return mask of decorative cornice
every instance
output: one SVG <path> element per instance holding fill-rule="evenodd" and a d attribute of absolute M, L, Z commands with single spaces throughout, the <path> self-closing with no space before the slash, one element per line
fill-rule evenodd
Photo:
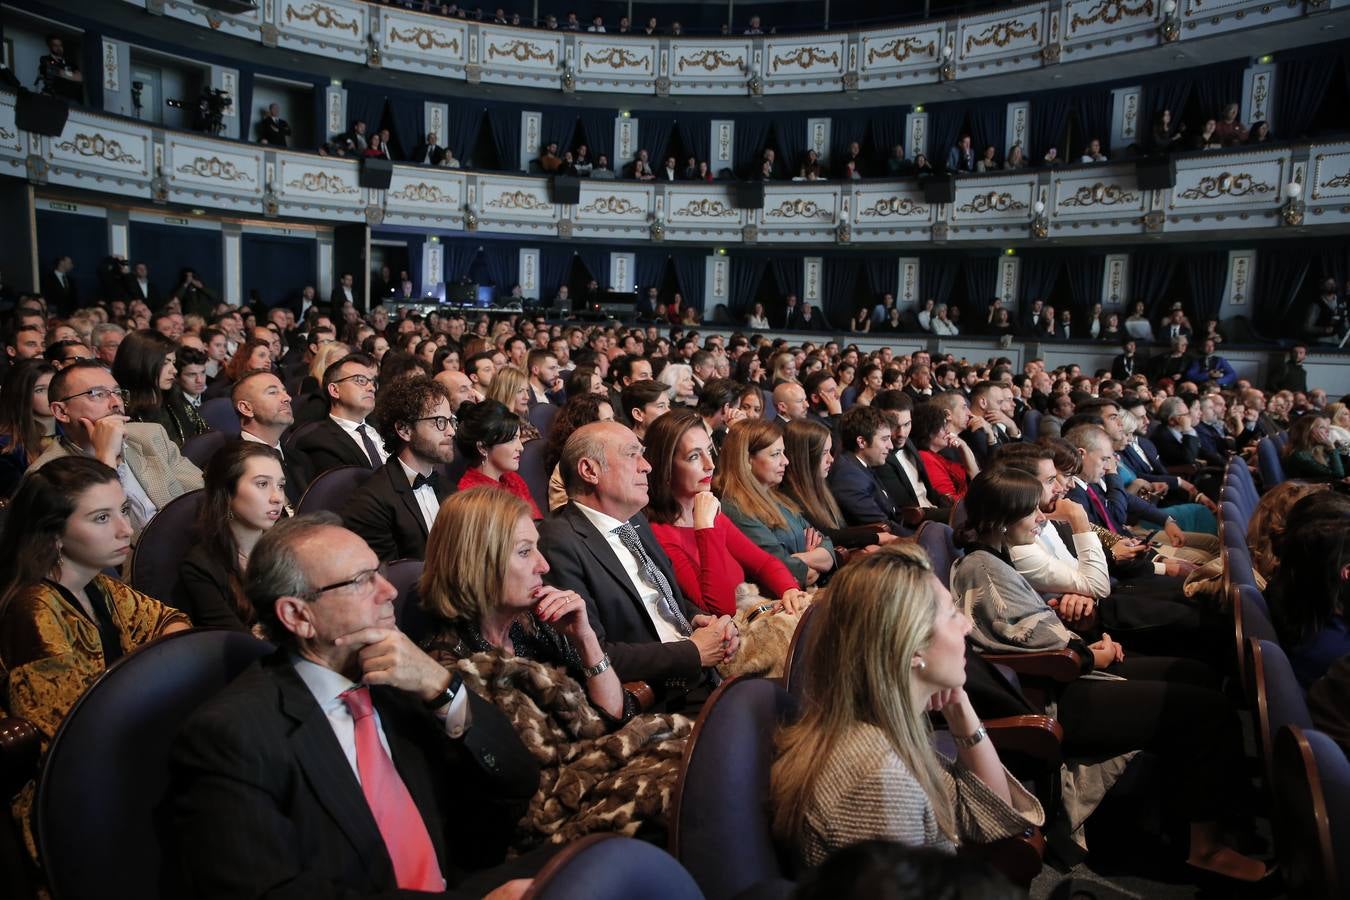
<path fill-rule="evenodd" d="M 839 67 L 839 55 L 837 51 L 827 54 L 812 46 L 802 46 L 795 51 L 772 57 L 772 69 L 776 72 L 782 66 L 793 65 L 802 69 L 809 69 L 818 64 L 828 63 L 835 67 Z"/>
<path fill-rule="evenodd" d="M 1117 185 L 1108 185 L 1098 182 L 1091 186 L 1084 186 L 1077 189 L 1073 196 L 1060 200 L 1060 206 L 1088 207 L 1095 206 L 1111 206 L 1128 203 L 1134 203 L 1139 199 L 1139 195 Z"/>
<path fill-rule="evenodd" d="M 452 36 L 447 37 L 443 32 L 425 27 L 408 27 L 401 32 L 391 25 L 388 34 L 388 44 L 402 43 L 414 45 L 424 52 L 434 49 L 447 49 L 459 54 L 460 46 L 458 39 Z"/>
<path fill-rule="evenodd" d="M 932 40 L 925 44 L 922 40 L 911 36 L 889 40 L 879 48 L 870 48 L 867 52 L 867 64 L 871 65 L 882 59 L 890 58 L 897 63 L 902 63 L 918 52 L 930 57 L 935 56 L 935 44 Z"/>
<path fill-rule="evenodd" d="M 714 218 L 735 217 L 737 210 L 721 200 L 708 198 L 691 199 L 683 208 L 671 212 L 671 216 L 686 216 L 698 218 Z"/>
<path fill-rule="evenodd" d="M 1017 211 L 1027 209 L 1029 205 L 1024 202 L 1014 199 L 1011 193 L 1005 192 L 1001 193 L 992 191 L 986 194 L 977 194 L 967 203 L 957 207 L 958 211 L 976 213 Z"/>
<path fill-rule="evenodd" d="M 1030 36 L 1034 41 L 1038 38 L 1039 24 L 1035 22 L 1025 26 L 1019 19 L 1013 19 L 991 25 L 977 35 L 967 35 L 964 50 L 968 55 L 974 47 L 984 47 L 992 45 L 1001 48 L 1006 46 L 1016 39 Z"/>
<path fill-rule="evenodd" d="M 611 68 L 617 70 L 628 68 L 639 68 L 646 69 L 650 62 L 650 56 L 638 57 L 625 48 L 617 47 L 609 47 L 598 53 L 588 52 L 583 55 L 583 63 L 587 65 L 607 65 Z"/>
<path fill-rule="evenodd" d="M 518 62 L 539 61 L 545 61 L 552 65 L 556 64 L 556 51 L 552 49 L 544 50 L 534 43 L 521 39 L 516 39 L 503 46 L 489 43 L 486 54 L 489 60 L 499 57 L 513 59 Z"/>
<path fill-rule="evenodd" d="M 882 217 L 923 215 L 927 213 L 930 207 L 924 203 L 920 203 L 905 197 L 894 196 L 879 199 L 870 206 L 860 209 L 858 217 Z"/>
<path fill-rule="evenodd" d="M 304 172 L 299 177 L 286 182 L 286 186 L 309 192 L 325 193 L 334 195 L 351 194 L 359 194 L 359 189 L 349 185 L 338 176 L 325 172 Z"/>
<path fill-rule="evenodd" d="M 335 30 L 350 31 L 353 36 L 359 36 L 360 30 L 359 23 L 354 19 L 350 21 L 344 21 L 333 7 L 318 3 L 309 3 L 298 9 L 292 6 L 286 7 L 286 18 L 288 22 L 295 20 L 311 22 L 317 27 L 326 30 Z"/>
<path fill-rule="evenodd" d="M 645 212 L 644 208 L 623 197 L 611 195 L 606 197 L 596 197 L 588 204 L 579 208 L 578 212 L 587 212 L 605 215 L 626 215 Z"/>
<path fill-rule="evenodd" d="M 1186 200 L 1217 199 L 1224 196 L 1242 197 L 1254 194 L 1266 194 L 1276 191 L 1275 186 L 1256 180 L 1251 174 L 1222 172 L 1220 175 L 1203 177 L 1196 186 L 1180 191 L 1177 196 Z"/>
<path fill-rule="evenodd" d="M 833 218 L 833 214 L 829 209 L 822 207 L 815 201 L 798 198 L 784 201 L 778 206 L 765 212 L 765 217 L 782 218 L 816 218 L 828 220 Z"/>
<path fill-rule="evenodd" d="M 191 162 L 179 166 L 174 170 L 181 174 L 194 175 L 204 178 L 210 178 L 226 181 L 241 181 L 256 182 L 255 178 L 247 172 L 239 169 L 233 162 L 225 161 L 216 156 L 207 157 L 197 156 Z"/>
<path fill-rule="evenodd" d="M 102 159 L 109 162 L 140 164 L 141 160 L 123 148 L 118 140 L 106 138 L 98 133 L 91 135 L 77 133 L 73 141 L 63 141 L 54 145 L 59 149 L 75 153 L 81 156 Z"/>
<path fill-rule="evenodd" d="M 546 201 L 541 201 L 531 193 L 526 191 L 504 191 L 499 197 L 484 204 L 486 208 L 533 211 L 534 210 L 553 210 L 553 203 Z"/>
<path fill-rule="evenodd" d="M 407 184 L 398 191 L 389 193 L 388 198 L 413 202 L 438 203 L 458 203 L 458 196 L 444 191 L 437 185 L 428 184 L 424 182 L 419 182 L 415 184 Z"/>
<path fill-rule="evenodd" d="M 727 51 L 716 49 L 704 49 L 690 56 L 681 56 L 677 61 L 677 66 L 680 72 L 684 72 L 687 67 L 691 69 L 700 68 L 710 72 L 714 72 L 722 68 L 732 67 L 741 69 L 745 68 L 745 61 L 743 56 L 732 57 Z"/>

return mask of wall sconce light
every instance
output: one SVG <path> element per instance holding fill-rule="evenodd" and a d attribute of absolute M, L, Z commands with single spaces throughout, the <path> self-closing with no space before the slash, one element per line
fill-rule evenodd
<path fill-rule="evenodd" d="M 1037 199 L 1033 205 L 1033 218 L 1031 224 L 1031 228 L 1032 236 L 1037 239 L 1044 239 L 1048 237 L 1049 227 L 1049 220 L 1046 214 L 1046 207 L 1043 201 Z"/>
<path fill-rule="evenodd" d="M 1286 185 L 1287 201 L 1281 209 L 1282 219 L 1287 226 L 1297 227 L 1303 224 L 1305 211 L 1305 205 L 1301 198 L 1303 184 L 1296 181 L 1292 181 Z"/>
<path fill-rule="evenodd" d="M 1159 29 L 1162 40 L 1167 43 L 1175 42 L 1179 38 L 1181 26 L 1179 8 L 1176 0 L 1165 0 L 1162 6 L 1163 20 Z"/>
<path fill-rule="evenodd" d="M 467 204 L 463 207 L 465 216 L 464 219 L 464 226 L 467 231 L 476 231 L 478 226 L 478 219 L 476 210 L 472 204 Z"/>
<path fill-rule="evenodd" d="M 943 61 L 939 68 L 940 81 L 951 81 L 956 79 L 956 66 L 953 57 L 954 52 L 952 46 L 949 44 L 942 48 L 942 55 Z"/>

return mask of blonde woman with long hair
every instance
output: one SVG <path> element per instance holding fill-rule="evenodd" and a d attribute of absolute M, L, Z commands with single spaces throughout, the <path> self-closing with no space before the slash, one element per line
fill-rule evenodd
<path fill-rule="evenodd" d="M 520 420 L 520 438 L 523 443 L 539 438 L 541 433 L 528 419 L 530 404 L 530 391 L 528 377 L 522 370 L 509 364 L 498 368 L 486 391 L 486 399 L 499 401 L 515 414 Z"/>
<path fill-rule="evenodd" d="M 770 788 L 774 833 L 794 847 L 803 865 L 819 865 L 831 852 L 864 840 L 881 839 L 951 851 L 964 842 L 983 843 L 1018 834 L 1045 821 L 1041 805 L 1004 769 L 965 692 L 965 639 L 972 625 L 934 574 L 926 554 L 915 545 L 895 544 L 868 555 L 841 571 L 816 601 L 812 634 L 806 649 L 806 689 L 803 715 L 780 733 Z M 958 748 L 955 761 L 949 761 L 932 749 L 929 711 L 941 711 Z"/>

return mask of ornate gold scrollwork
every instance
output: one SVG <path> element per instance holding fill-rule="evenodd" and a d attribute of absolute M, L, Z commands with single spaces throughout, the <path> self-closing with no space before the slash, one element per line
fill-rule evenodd
<path fill-rule="evenodd" d="M 926 214 L 929 206 L 904 197 L 893 196 L 888 198 L 880 198 L 870 206 L 860 209 L 858 217 L 882 217 L 919 215 Z"/>
<path fill-rule="evenodd" d="M 424 27 L 410 27 L 400 32 L 391 25 L 389 33 L 389 44 L 402 43 L 415 45 L 422 51 L 429 51 L 433 49 L 448 49 L 455 53 L 459 52 L 460 47 L 458 39 L 454 37 L 447 37 L 443 32 Z"/>
<path fill-rule="evenodd" d="M 17 138 L 17 134 L 2 127 L 0 127 L 0 139 L 7 140 L 12 140 Z"/>
<path fill-rule="evenodd" d="M 540 200 L 531 193 L 524 191 L 505 191 L 497 198 L 484 204 L 488 208 L 531 211 L 536 210 L 551 210 L 553 205 L 549 202 Z"/>
<path fill-rule="evenodd" d="M 1257 180 L 1247 173 L 1236 173 L 1224 172 L 1217 176 L 1206 176 L 1195 186 L 1179 192 L 1177 196 L 1187 200 L 1216 199 L 1224 196 L 1241 197 L 1257 194 L 1267 194 L 1276 190 L 1275 186 Z"/>
<path fill-rule="evenodd" d="M 396 192 L 392 192 L 388 195 L 390 199 L 431 203 L 454 203 L 458 201 L 458 197 L 443 191 L 439 186 L 420 182 L 416 184 L 408 184 Z"/>
<path fill-rule="evenodd" d="M 1077 189 L 1074 195 L 1060 201 L 1061 206 L 1089 207 L 1094 206 L 1112 206 L 1127 203 L 1133 203 L 1138 199 L 1138 195 L 1116 185 L 1108 185 L 1098 182 L 1091 186 L 1084 186 Z"/>
<path fill-rule="evenodd" d="M 142 161 L 123 148 L 119 141 L 106 138 L 100 134 L 87 135 L 82 133 L 76 133 L 74 141 L 63 141 L 55 145 L 59 149 L 76 153 L 81 156 L 102 159 L 109 162 L 138 164 Z"/>
<path fill-rule="evenodd" d="M 182 165 L 176 168 L 177 173 L 194 175 L 205 178 L 213 178 L 225 181 L 245 181 L 254 182 L 255 178 L 247 172 L 239 169 L 233 162 L 223 161 L 215 156 L 207 158 L 198 156 L 194 158 L 190 164 Z"/>
<path fill-rule="evenodd" d="M 545 61 L 552 65 L 556 64 L 556 52 L 553 48 L 545 51 L 537 45 L 525 40 L 517 39 L 503 46 L 492 44 L 488 45 L 487 56 L 490 60 L 499 57 L 514 59 L 519 62 L 538 61 Z"/>
<path fill-rule="evenodd" d="M 1082 28 L 1100 22 L 1104 24 L 1114 24 L 1127 16 L 1133 17 L 1143 15 L 1151 18 L 1154 12 L 1153 0 L 1145 0 L 1136 6 L 1129 6 L 1127 0 L 1102 0 L 1086 12 L 1085 17 L 1075 13 L 1072 17 L 1070 23 L 1072 29 Z"/>
<path fill-rule="evenodd" d="M 683 208 L 673 211 L 672 216 L 686 216 L 698 218 L 711 218 L 732 217 L 736 216 L 736 209 L 720 200 L 707 198 L 697 198 L 689 201 Z"/>
<path fill-rule="evenodd" d="M 359 189 L 348 184 L 339 177 L 325 172 L 305 172 L 301 176 L 286 183 L 287 187 L 296 188 L 300 190 L 338 195 L 343 194 L 359 194 Z"/>
<path fill-rule="evenodd" d="M 1319 184 L 1319 188 L 1329 188 L 1333 189 L 1350 187 L 1350 171 L 1337 176 L 1334 176 L 1326 181 Z"/>
<path fill-rule="evenodd" d="M 312 22 L 316 27 L 326 30 L 331 29 L 349 31 L 355 36 L 359 35 L 359 26 L 357 20 L 345 21 L 340 18 L 336 9 L 319 3 L 309 3 L 298 9 L 289 5 L 286 10 L 286 21 L 298 20 Z"/>
<path fill-rule="evenodd" d="M 935 55 L 935 44 L 932 40 L 924 44 L 921 39 L 913 37 L 903 37 L 888 41 L 879 48 L 869 48 L 867 52 L 867 63 L 871 65 L 881 59 L 889 58 L 901 64 L 916 52 L 931 57 Z"/>
<path fill-rule="evenodd" d="M 818 218 L 827 220 L 833 218 L 833 214 L 830 210 L 818 205 L 815 201 L 798 198 L 783 201 L 779 206 L 766 211 L 765 216 L 777 218 Z"/>
<path fill-rule="evenodd" d="M 636 68 L 647 69 L 651 58 L 647 56 L 639 58 L 627 49 L 619 47 L 610 47 L 599 53 L 588 52 L 582 57 L 585 65 L 607 65 L 611 68 L 617 70 L 625 68 Z"/>
<path fill-rule="evenodd" d="M 1023 25 L 1019 19 L 1012 19 L 989 26 L 978 35 L 968 35 L 965 42 L 965 52 L 969 54 L 973 47 L 985 47 L 991 45 L 1002 48 L 1016 39 L 1029 36 L 1033 40 L 1038 40 L 1039 24 L 1034 22 L 1029 25 Z"/>
<path fill-rule="evenodd" d="M 687 68 L 701 68 L 709 72 L 713 72 L 725 67 L 744 68 L 744 56 L 732 57 L 728 52 L 718 49 L 704 49 L 690 56 L 681 56 L 677 62 L 678 69 L 682 72 Z"/>
<path fill-rule="evenodd" d="M 990 212 L 1006 212 L 1027 209 L 1028 205 L 1024 202 L 1014 199 L 1011 193 L 992 191 L 986 194 L 977 194 L 967 203 L 957 208 L 961 212 L 981 213 Z"/>
<path fill-rule="evenodd" d="M 811 68 L 818 64 L 828 63 L 838 68 L 839 63 L 839 55 L 837 51 L 827 55 L 813 46 L 804 46 L 792 52 L 772 57 L 772 67 L 775 72 L 782 66 L 793 65 L 803 69 Z"/>
<path fill-rule="evenodd" d="M 580 212 L 617 215 L 639 214 L 645 212 L 644 208 L 623 197 L 611 195 L 606 197 L 596 197 L 588 204 L 579 208 Z"/>

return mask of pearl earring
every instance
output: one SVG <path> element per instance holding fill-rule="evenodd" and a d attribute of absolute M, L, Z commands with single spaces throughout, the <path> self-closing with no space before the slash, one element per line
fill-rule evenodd
<path fill-rule="evenodd" d="M 919 671 L 922 672 L 926 670 L 926 661 L 919 657 L 916 661 L 916 666 Z"/>

